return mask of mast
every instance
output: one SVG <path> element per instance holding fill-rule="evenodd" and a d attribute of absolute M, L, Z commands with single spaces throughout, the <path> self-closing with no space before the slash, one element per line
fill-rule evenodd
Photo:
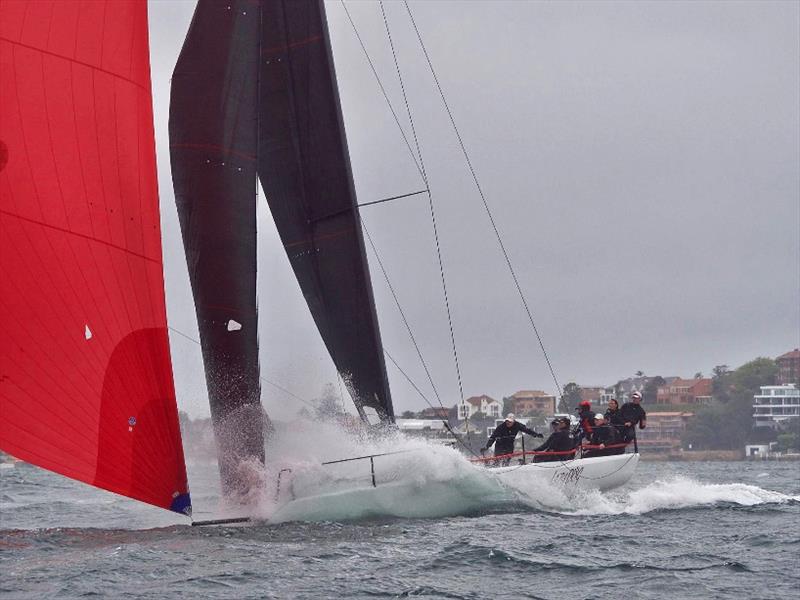
<path fill-rule="evenodd" d="M 260 402 L 256 288 L 256 165 L 258 125 L 258 68 L 260 37 L 260 4 L 245 0 L 200 0 L 172 77 L 169 129 L 173 184 L 196 311 L 224 494 L 247 493 L 251 483 L 242 466 L 249 462 L 264 463 L 264 415 Z"/>
<path fill-rule="evenodd" d="M 282 241 L 312 315 L 329 352 L 351 395 L 361 416 L 365 418 L 365 407 L 373 408 L 383 421 L 393 422 L 394 414 L 387 377 L 375 305 L 348 151 L 324 6 L 321 0 L 277 0 L 263 3 L 262 35 L 263 45 L 260 68 L 260 98 L 258 173 Z"/>
<path fill-rule="evenodd" d="M 32 3 L 0 2 L 0 94 L 2 143 L 0 147 L 0 448 L 20 459 L 71 478 L 166 509 L 190 515 L 191 510 L 170 359 L 164 293 L 148 44 L 147 6 L 144 0 L 77 2 L 44 0 Z"/>

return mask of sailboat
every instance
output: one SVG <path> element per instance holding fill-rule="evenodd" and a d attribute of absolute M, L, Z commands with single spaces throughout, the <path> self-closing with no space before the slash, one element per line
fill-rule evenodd
<path fill-rule="evenodd" d="M 316 324 L 337 369 L 345 381 L 360 416 L 366 421 L 369 408 L 384 422 L 393 422 L 393 411 L 338 92 L 323 0 L 253 2 L 199 0 L 171 82 L 170 142 L 174 188 L 196 308 L 213 419 L 221 456 L 220 469 L 224 488 L 229 494 L 247 487 L 247 477 L 236 470 L 247 460 L 264 461 L 264 443 L 260 419 L 256 292 L 256 182 L 259 178 L 284 248 Z M 615 456 L 561 462 L 557 465 L 525 465 L 525 477 L 541 472 L 571 487 L 615 487 L 630 479 L 639 455 Z"/>
<path fill-rule="evenodd" d="M 166 323 L 145 2 L 140 0 L 85 3 L 52 1 L 0 3 L 0 96 L 3 105 L 0 185 L 0 450 L 56 473 L 178 513 L 192 514 L 176 404 Z M 173 183 L 196 310 L 224 494 L 246 493 L 251 483 L 244 465 L 264 463 L 265 414 L 260 404 L 257 322 L 255 222 L 256 178 L 260 180 L 286 252 L 319 331 L 363 421 L 392 423 L 394 415 L 340 106 L 323 1 L 199 0 L 172 82 L 169 128 Z M 596 459 L 592 477 L 629 472 L 606 457 Z M 561 463 L 564 482 L 581 480 L 569 463 Z"/>

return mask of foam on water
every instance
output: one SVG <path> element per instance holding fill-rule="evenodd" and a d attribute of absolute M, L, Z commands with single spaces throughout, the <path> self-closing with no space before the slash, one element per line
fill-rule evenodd
<path fill-rule="evenodd" d="M 571 504 L 565 512 L 578 515 L 625 514 L 642 514 L 654 511 L 682 509 L 728 503 L 743 506 L 800 501 L 800 496 L 792 496 L 751 485 L 738 483 L 720 484 L 708 484 L 684 477 L 678 476 L 668 480 L 660 480 L 631 491 L 613 491 L 602 494 L 596 491 L 586 492 L 571 499 Z"/>

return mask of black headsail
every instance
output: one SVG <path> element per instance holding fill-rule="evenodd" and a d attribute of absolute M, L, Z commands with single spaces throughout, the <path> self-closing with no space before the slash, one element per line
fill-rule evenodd
<path fill-rule="evenodd" d="M 240 464 L 249 460 L 265 461 L 258 356 L 256 292 L 256 197 L 258 77 L 260 18 L 258 3 L 244 0 L 200 0 L 172 77 L 169 124 L 172 176 L 190 278 L 194 296 L 212 417 L 219 454 L 219 466 L 225 494 L 248 491 L 249 485 Z"/>
<path fill-rule="evenodd" d="M 323 1 L 319 0 L 275 0 L 262 3 L 262 48 L 261 53 L 258 173 L 285 249 L 317 326 L 338 370 L 342 375 L 360 413 L 364 418 L 364 407 L 373 407 L 383 421 L 393 421 L 394 417 L 349 158 Z"/>
<path fill-rule="evenodd" d="M 248 490 L 248 482 L 239 464 L 249 459 L 264 461 L 263 423 L 260 402 L 256 297 L 256 174 L 260 177 L 275 221 L 295 273 L 321 335 L 363 418 L 367 407 L 372 407 L 384 422 L 394 417 L 349 159 L 323 4 L 315 0 L 200 0 L 172 78 L 169 128 L 173 183 L 194 296 L 223 484 L 226 493 Z"/>

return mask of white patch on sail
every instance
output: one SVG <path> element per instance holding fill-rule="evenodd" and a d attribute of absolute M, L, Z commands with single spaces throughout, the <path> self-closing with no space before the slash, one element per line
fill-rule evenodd
<path fill-rule="evenodd" d="M 85 328 L 84 335 L 86 340 L 87 340 L 91 339 L 93 335 L 92 332 L 89 327 L 88 324 L 85 324 Z"/>
<path fill-rule="evenodd" d="M 232 319 L 227 322 L 227 329 L 230 333 L 232 331 L 237 331 L 242 329 L 242 325 L 238 322 Z"/>

